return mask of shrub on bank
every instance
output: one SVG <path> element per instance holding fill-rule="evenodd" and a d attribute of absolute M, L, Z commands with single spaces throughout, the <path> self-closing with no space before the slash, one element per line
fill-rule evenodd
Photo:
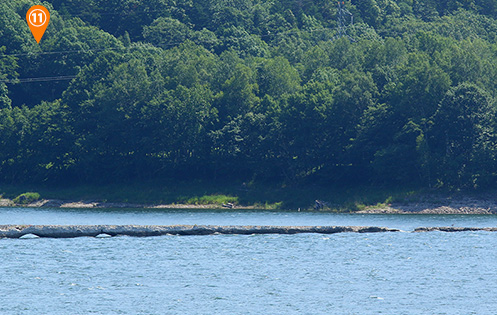
<path fill-rule="evenodd" d="M 232 203 L 238 203 L 238 197 L 234 197 L 220 194 L 215 194 L 217 195 L 206 195 L 199 197 L 193 197 L 186 199 L 182 200 L 181 199 L 182 203 L 188 204 L 201 205 L 223 204 Z"/>
<path fill-rule="evenodd" d="M 17 204 L 23 204 L 23 205 L 31 203 L 36 201 L 40 199 L 40 194 L 35 192 L 26 192 L 14 198 L 13 202 Z"/>

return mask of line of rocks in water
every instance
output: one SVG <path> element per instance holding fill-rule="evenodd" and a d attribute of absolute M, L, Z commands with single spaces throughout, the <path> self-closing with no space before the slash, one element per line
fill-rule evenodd
<path fill-rule="evenodd" d="M 414 232 L 431 232 L 435 231 L 446 232 L 459 232 L 478 231 L 497 232 L 497 228 L 495 227 L 442 227 L 419 227 L 414 230 Z"/>
<path fill-rule="evenodd" d="M 288 234 L 311 233 L 330 234 L 347 232 L 364 233 L 391 232 L 398 232 L 398 229 L 394 229 L 379 227 L 335 226 L 225 226 L 203 225 L 179 225 L 165 226 L 151 225 L 147 226 L 131 225 L 2 225 L 0 228 L 0 238 L 20 238 L 26 235 L 53 238 L 70 238 L 86 236 L 92 237 L 101 236 L 134 236 L 138 237 L 172 235 L 201 235 L 224 234 L 239 234 L 243 235 L 258 234 Z"/>
<path fill-rule="evenodd" d="M 331 234 L 348 232 L 361 233 L 401 232 L 401 230 L 382 227 L 352 226 L 225 226 L 203 225 L 172 225 L 168 226 L 150 225 L 146 226 L 134 225 L 0 225 L 0 238 L 36 238 L 40 237 L 49 238 L 101 237 L 126 236 L 143 237 L 169 235 L 202 235 L 225 234 L 252 235 L 250 234 L 291 234 L 308 233 Z M 446 227 L 422 227 L 414 230 L 414 232 L 429 232 L 436 231 L 449 232 L 482 231 L 497 232 L 497 228 Z"/>

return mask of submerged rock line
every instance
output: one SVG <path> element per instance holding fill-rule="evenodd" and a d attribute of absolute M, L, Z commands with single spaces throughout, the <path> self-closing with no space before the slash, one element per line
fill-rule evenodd
<path fill-rule="evenodd" d="M 287 234 L 310 233 L 330 234 L 347 232 L 364 233 L 391 232 L 397 232 L 400 230 L 381 227 L 345 226 L 232 226 L 198 225 L 171 225 L 167 226 L 153 225 L 148 225 L 144 226 L 140 225 L 0 225 L 0 238 L 20 238 L 26 235 L 34 235 L 40 237 L 55 238 L 94 237 L 101 235 L 118 236 L 131 236 L 140 237 L 170 235 L 198 235 L 231 234 L 245 235 L 256 234 Z"/>
<path fill-rule="evenodd" d="M 162 225 L 0 225 L 0 238 L 64 238 L 87 237 L 102 237 L 125 236 L 143 237 L 169 235 L 202 235 L 225 234 L 250 235 L 253 234 L 292 234 L 309 233 L 330 234 L 350 232 L 355 233 L 401 232 L 402 230 L 383 227 L 367 226 L 228 226 L 206 225 L 170 225 L 166 226 Z M 497 232 L 497 228 L 490 227 L 486 228 L 466 227 L 421 227 L 416 229 L 412 232 L 434 232 L 432 231 L 451 232 L 482 231 Z"/>

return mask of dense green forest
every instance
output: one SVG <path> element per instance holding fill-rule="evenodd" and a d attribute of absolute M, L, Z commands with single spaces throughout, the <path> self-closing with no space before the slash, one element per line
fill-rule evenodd
<path fill-rule="evenodd" d="M 347 19 L 340 37 L 337 2 L 317 0 L 176 0 L 56 0 L 50 1 L 10 0 L 0 2 L 0 181 L 6 183 L 33 182 L 60 182 L 64 183 L 142 181 L 162 179 L 213 179 L 294 183 L 413 184 L 425 187 L 476 188 L 495 186 L 497 178 L 497 0 L 348 0 L 342 5 L 353 17 L 353 23 Z M 38 46 L 25 21 L 26 11 L 34 4 L 43 4 L 51 13 L 50 25 Z"/>

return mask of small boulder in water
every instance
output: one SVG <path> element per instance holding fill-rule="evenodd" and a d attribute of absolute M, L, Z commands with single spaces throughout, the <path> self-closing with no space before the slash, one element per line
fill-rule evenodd
<path fill-rule="evenodd" d="M 40 238 L 39 236 L 31 233 L 23 235 L 22 236 L 18 238 L 22 239 L 35 239 Z"/>
<path fill-rule="evenodd" d="M 108 234 L 104 233 L 102 233 L 95 236 L 97 238 L 111 238 L 112 236 Z"/>

